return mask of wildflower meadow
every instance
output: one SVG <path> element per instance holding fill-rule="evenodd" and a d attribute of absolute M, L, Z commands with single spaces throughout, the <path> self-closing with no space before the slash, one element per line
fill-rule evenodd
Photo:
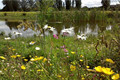
<path fill-rule="evenodd" d="M 21 37 L 22 33 L 17 32 L 13 32 L 15 37 L 16 38 L 13 38 L 9 36 L 0 36 L 0 65 L 0 79 L 3 80 L 119 80 L 120 66 L 119 68 L 120 61 L 119 63 L 120 57 L 120 44 L 119 40 L 120 36 L 118 33 L 119 33 L 120 26 L 116 26 L 111 30 L 107 30 L 103 32 L 100 32 L 98 36 L 96 38 L 96 36 L 81 34 L 76 33 L 74 37 L 69 35 L 74 31 L 74 27 L 67 28 L 62 30 L 60 34 L 52 34 L 52 33 L 55 29 L 55 28 L 44 24 L 43 29 L 40 25 L 38 30 L 42 31 L 42 32 L 38 34 L 31 37 Z M 45 30 L 47 30 L 51 32 L 51 34 L 47 36 L 44 35 Z M 37 32 L 34 27 L 28 27 L 30 28 Z M 20 26 L 17 27 L 20 29 Z M 27 28 L 26 26 L 25 29 Z"/>

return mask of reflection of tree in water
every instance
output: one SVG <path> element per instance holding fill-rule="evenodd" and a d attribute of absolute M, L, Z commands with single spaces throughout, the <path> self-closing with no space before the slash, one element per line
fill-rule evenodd
<path fill-rule="evenodd" d="M 86 32 L 85 31 L 87 27 L 87 22 L 82 22 L 78 23 L 74 23 L 73 26 L 74 27 L 75 27 L 74 31 L 75 29 L 75 33 L 78 33 L 79 29 L 81 33 L 82 32 Z"/>
<path fill-rule="evenodd" d="M 96 28 L 96 24 L 98 23 L 93 22 L 95 23 L 92 22 L 89 22 L 89 27 L 93 32 Z"/>
<path fill-rule="evenodd" d="M 88 29 L 89 33 L 92 32 L 97 32 L 98 28 L 102 31 L 106 30 L 106 27 L 109 25 L 107 23 L 103 23 L 99 22 L 100 23 L 96 22 L 98 23 L 92 22 L 88 22 L 90 23 L 84 22 L 81 22 L 77 23 L 48 23 L 48 25 L 53 27 L 57 29 L 58 34 L 60 34 L 60 33 L 63 28 L 64 25 L 66 29 L 67 28 L 74 27 L 74 28 L 75 33 L 80 33 L 78 32 L 82 33 L 87 32 Z M 7 21 L 5 22 L 6 24 L 10 29 L 11 31 L 13 29 L 18 30 L 17 26 L 22 22 L 9 22 Z M 36 25 L 35 27 L 36 23 L 37 22 L 32 22 L 32 23 L 36 29 Z M 24 30 L 24 26 L 21 26 L 21 29 Z"/>
<path fill-rule="evenodd" d="M 18 29 L 17 26 L 21 23 L 19 22 L 9 22 L 7 21 L 5 22 L 6 24 L 10 29 L 11 31 L 13 27 L 15 29 L 17 30 Z"/>
<path fill-rule="evenodd" d="M 61 30 L 63 29 L 63 25 L 65 24 L 62 23 L 49 23 L 48 25 L 53 27 L 57 29 L 58 34 L 60 34 Z M 65 26 L 65 28 L 66 28 L 66 27 Z"/>
<path fill-rule="evenodd" d="M 99 28 L 102 33 L 104 30 L 106 30 L 106 28 L 109 24 L 103 22 L 99 22 L 98 25 Z"/>

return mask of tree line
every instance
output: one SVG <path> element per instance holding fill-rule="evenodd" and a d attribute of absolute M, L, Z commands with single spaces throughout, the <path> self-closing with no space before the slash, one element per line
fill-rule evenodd
<path fill-rule="evenodd" d="M 38 10 L 38 6 L 37 3 L 39 3 L 39 6 L 43 4 L 44 0 L 4 0 L 2 1 L 3 5 L 5 5 L 2 10 L 3 11 L 37 11 Z M 64 8 L 67 10 L 70 10 L 71 8 L 75 8 L 79 10 L 81 9 L 81 4 L 82 4 L 81 0 L 65 0 L 65 2 L 64 2 L 61 0 L 53 0 L 54 4 L 50 7 L 53 7 L 59 10 L 63 10 L 61 9 Z M 101 1 L 102 7 L 103 8 L 106 10 L 109 8 L 110 4 L 110 0 L 103 0 Z"/>

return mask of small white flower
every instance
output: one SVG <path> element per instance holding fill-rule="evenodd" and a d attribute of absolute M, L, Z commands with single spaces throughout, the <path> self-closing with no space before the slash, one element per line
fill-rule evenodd
<path fill-rule="evenodd" d="M 4 39 L 6 40 L 10 40 L 12 38 L 8 37 L 6 38 Z"/>
<path fill-rule="evenodd" d="M 24 44 L 23 40 L 22 43 L 23 44 Z"/>
<path fill-rule="evenodd" d="M 87 37 L 83 37 L 80 39 L 85 40 L 86 40 Z"/>
<path fill-rule="evenodd" d="M 48 28 L 48 24 L 44 25 L 43 29 L 46 30 Z"/>
<path fill-rule="evenodd" d="M 0 69 L 0 74 L 4 74 L 3 73 Z"/>
<path fill-rule="evenodd" d="M 4 62 L 4 60 L 1 61 Z"/>
<path fill-rule="evenodd" d="M 77 35 L 77 39 L 81 39 L 82 37 L 83 36 Z"/>
<path fill-rule="evenodd" d="M 34 48 L 37 50 L 40 50 L 40 48 L 38 47 Z"/>
<path fill-rule="evenodd" d="M 112 28 L 112 26 L 108 26 L 107 25 L 106 30 L 111 30 Z"/>
<path fill-rule="evenodd" d="M 77 39 L 86 40 L 87 37 L 84 36 L 84 34 L 80 35 L 77 35 Z"/>
<path fill-rule="evenodd" d="M 39 35 L 42 37 L 43 37 L 43 34 Z"/>
<path fill-rule="evenodd" d="M 36 59 L 31 58 L 30 61 L 34 61 Z"/>
<path fill-rule="evenodd" d="M 33 45 L 36 43 L 33 41 L 32 41 L 28 44 Z"/>
<path fill-rule="evenodd" d="M 16 68 L 13 66 L 11 66 L 11 68 Z"/>
<path fill-rule="evenodd" d="M 62 30 L 61 31 L 62 34 L 66 32 L 66 33 L 71 34 L 73 31 L 74 33 L 74 27 L 69 27 L 71 28 L 67 28 Z"/>
<path fill-rule="evenodd" d="M 23 34 L 15 31 L 14 32 L 13 31 L 14 35 L 21 35 Z"/>
<path fill-rule="evenodd" d="M 50 31 L 54 31 L 56 29 L 52 27 L 51 26 Z"/>
<path fill-rule="evenodd" d="M 70 27 L 69 30 L 69 31 L 73 31 L 74 29 L 74 27 Z"/>
<path fill-rule="evenodd" d="M 8 62 L 7 65 L 8 66 L 10 66 Z"/>

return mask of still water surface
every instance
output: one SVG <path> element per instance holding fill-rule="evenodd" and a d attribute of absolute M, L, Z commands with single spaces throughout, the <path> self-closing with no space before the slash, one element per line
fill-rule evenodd
<path fill-rule="evenodd" d="M 80 34 L 93 35 L 97 36 L 98 34 L 98 30 L 105 31 L 103 30 L 109 29 L 113 26 L 109 24 L 97 23 L 92 22 L 90 23 L 82 22 L 80 23 L 48 23 L 48 25 L 53 27 L 56 28 L 54 32 L 52 33 L 48 31 L 45 31 L 45 35 L 60 34 L 62 29 L 67 28 L 74 27 L 74 32 L 69 36 L 74 36 L 76 34 Z M 31 29 L 29 27 L 26 31 L 22 31 L 24 30 L 24 25 L 21 29 L 20 31 L 17 27 L 21 22 L 14 22 L 4 21 L 0 21 L 0 34 L 3 30 L 5 33 L 5 35 L 8 35 L 10 32 L 13 36 L 13 32 L 15 31 L 20 32 L 23 34 L 21 35 L 25 37 L 32 36 L 37 33 L 35 32 Z M 34 26 L 36 23 L 37 22 L 33 22 Z"/>

